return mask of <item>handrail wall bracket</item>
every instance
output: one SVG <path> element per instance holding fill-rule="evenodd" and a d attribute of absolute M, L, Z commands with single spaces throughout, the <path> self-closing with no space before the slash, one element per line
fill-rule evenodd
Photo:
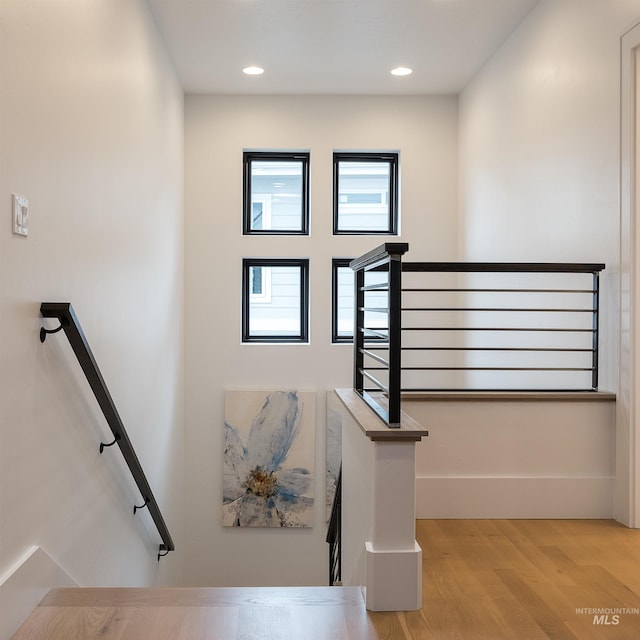
<path fill-rule="evenodd" d="M 47 335 L 52 334 L 58 333 L 59 331 L 63 330 L 64 326 L 64 325 L 61 321 L 61 323 L 57 328 L 53 329 L 47 329 L 43 327 L 41 327 L 40 332 L 40 343 L 44 343 Z"/>
<path fill-rule="evenodd" d="M 100 454 L 102 454 L 105 448 L 111 447 L 117 443 L 120 439 L 120 435 L 116 434 L 113 441 L 109 443 L 100 443 L 99 450 Z"/>

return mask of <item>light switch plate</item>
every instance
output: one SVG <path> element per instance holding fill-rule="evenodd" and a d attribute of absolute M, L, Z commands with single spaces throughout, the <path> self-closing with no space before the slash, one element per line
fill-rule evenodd
<path fill-rule="evenodd" d="M 29 208 L 28 200 L 25 198 L 16 194 L 12 194 L 12 217 L 13 233 L 17 235 L 24 236 L 28 236 Z"/>

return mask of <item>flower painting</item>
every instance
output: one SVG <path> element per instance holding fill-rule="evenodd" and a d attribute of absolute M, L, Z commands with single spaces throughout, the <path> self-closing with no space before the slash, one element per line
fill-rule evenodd
<path fill-rule="evenodd" d="M 315 394 L 310 392 L 284 391 L 226 391 L 225 396 L 225 416 L 223 524 L 227 526 L 248 527 L 311 527 L 313 522 L 313 487 L 315 420 Z"/>

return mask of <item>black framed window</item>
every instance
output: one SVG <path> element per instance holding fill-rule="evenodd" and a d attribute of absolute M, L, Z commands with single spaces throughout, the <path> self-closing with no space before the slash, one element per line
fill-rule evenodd
<path fill-rule="evenodd" d="M 353 258 L 332 258 L 332 343 L 353 343 L 354 312 L 354 271 L 348 266 Z"/>
<path fill-rule="evenodd" d="M 294 258 L 244 258 L 243 263 L 242 294 L 242 342 L 279 343 L 304 343 L 308 341 L 309 329 L 309 260 Z"/>
<path fill-rule="evenodd" d="M 398 153 L 352 152 L 334 152 L 334 205 L 333 234 L 398 235 L 398 211 L 399 157 Z"/>
<path fill-rule="evenodd" d="M 309 166 L 310 154 L 306 152 L 269 152 L 245 151 L 243 155 L 243 235 L 309 235 Z"/>

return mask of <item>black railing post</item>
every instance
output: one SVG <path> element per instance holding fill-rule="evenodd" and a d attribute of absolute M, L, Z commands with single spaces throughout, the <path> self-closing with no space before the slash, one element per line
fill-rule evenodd
<path fill-rule="evenodd" d="M 401 318 L 402 306 L 402 272 L 401 255 L 390 255 L 389 260 L 389 272 L 388 281 L 389 285 L 388 298 L 388 312 L 389 366 L 388 377 L 389 427 L 399 428 L 401 419 L 401 372 L 402 322 Z"/>
<path fill-rule="evenodd" d="M 597 391 L 599 382 L 598 378 L 599 358 L 599 272 L 595 271 L 593 274 L 593 325 L 592 346 L 593 350 L 592 363 L 592 390 Z"/>
<path fill-rule="evenodd" d="M 353 355 L 354 361 L 353 382 L 355 390 L 362 395 L 364 388 L 364 378 L 363 374 L 364 360 L 364 339 L 365 335 L 363 330 L 364 324 L 364 308 L 365 294 L 364 290 L 365 278 L 365 273 L 364 269 L 359 269 L 355 271 L 354 284 L 355 289 L 354 294 L 354 350 Z"/>

